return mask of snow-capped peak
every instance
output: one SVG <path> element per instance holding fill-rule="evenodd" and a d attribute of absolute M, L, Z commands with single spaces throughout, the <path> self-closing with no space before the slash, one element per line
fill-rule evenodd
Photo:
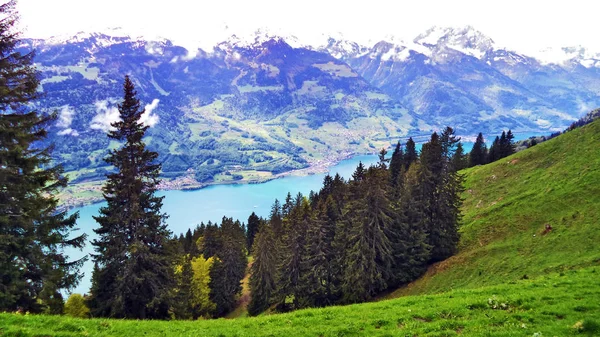
<path fill-rule="evenodd" d="M 431 28 L 424 33 L 416 37 L 413 41 L 414 43 L 426 46 L 434 46 L 450 48 L 475 57 L 481 59 L 489 51 L 495 49 L 495 44 L 493 40 L 470 26 L 460 27 L 438 27 L 436 26 Z"/>
<path fill-rule="evenodd" d="M 117 43 L 132 42 L 142 42 L 165 43 L 169 40 L 164 38 L 155 36 L 141 36 L 133 37 L 127 34 L 122 28 L 119 27 L 115 28 L 108 28 L 102 31 L 90 32 L 79 32 L 73 35 L 69 34 L 50 37 L 44 41 L 46 45 L 55 45 L 79 43 L 89 41 L 98 47 L 106 47 Z"/>
<path fill-rule="evenodd" d="M 345 39 L 340 33 L 338 37 L 328 36 L 326 44 L 319 47 L 318 50 L 324 50 L 337 59 L 341 59 L 355 57 L 360 56 L 368 52 L 368 48 L 353 41 Z"/>
<path fill-rule="evenodd" d="M 254 48 L 260 46 L 266 42 L 273 40 L 278 41 L 283 41 L 294 48 L 306 47 L 305 45 L 301 44 L 296 36 L 280 34 L 272 31 L 266 28 L 260 28 L 252 33 L 246 34 L 233 34 L 225 41 L 218 44 L 217 47 L 222 49 L 226 46 L 230 48 Z"/>

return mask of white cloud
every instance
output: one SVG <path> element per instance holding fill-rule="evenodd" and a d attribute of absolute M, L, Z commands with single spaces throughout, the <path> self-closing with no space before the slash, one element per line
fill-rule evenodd
<path fill-rule="evenodd" d="M 61 109 L 58 116 L 58 120 L 56 126 L 60 128 L 69 128 L 72 122 L 75 112 L 73 108 L 68 105 L 64 105 Z"/>
<path fill-rule="evenodd" d="M 140 119 L 140 122 L 150 127 L 151 127 L 155 126 L 158 122 L 159 120 L 159 116 L 155 114 L 152 114 L 153 110 L 157 107 L 160 100 L 158 99 L 154 99 L 151 104 L 148 104 L 144 107 L 145 111 L 142 115 Z"/>
<path fill-rule="evenodd" d="M 106 132 L 112 129 L 111 123 L 115 122 L 120 120 L 120 114 L 117 108 L 113 106 L 111 107 L 108 106 L 108 101 L 103 100 L 101 101 L 97 101 L 93 104 L 95 104 L 97 114 L 93 117 L 89 127 L 92 129 L 101 130 Z"/>
<path fill-rule="evenodd" d="M 64 135 L 79 136 L 79 134 L 76 130 L 69 128 L 63 130 L 59 132 L 58 131 L 58 135 Z"/>

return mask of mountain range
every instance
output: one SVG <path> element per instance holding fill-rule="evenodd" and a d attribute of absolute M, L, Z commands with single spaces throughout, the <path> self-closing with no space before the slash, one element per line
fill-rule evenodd
<path fill-rule="evenodd" d="M 103 160 L 108 149 L 118 146 L 104 135 L 118 117 L 117 105 L 121 98 L 123 75 L 128 74 L 133 78 L 139 97 L 146 109 L 145 123 L 151 126 L 146 140 L 150 148 L 159 152 L 165 178 L 190 178 L 191 184 L 240 180 L 252 181 L 271 177 L 286 171 L 328 164 L 351 154 L 374 152 L 404 137 L 425 135 L 448 125 L 454 127 L 460 135 L 471 136 L 479 132 L 491 136 L 506 130 L 546 133 L 564 128 L 600 103 L 600 57 L 580 47 L 545 51 L 553 60 L 530 56 L 497 47 L 494 41 L 471 27 L 453 28 L 434 27 L 408 42 L 392 38 L 367 46 L 340 38 L 330 38 L 321 46 L 300 45 L 294 38 L 276 36 L 260 31 L 249 39 L 233 36 L 210 50 L 188 50 L 165 39 L 153 40 L 95 33 L 80 33 L 69 38 L 23 39 L 19 47 L 23 52 L 36 49 L 35 63 L 40 71 L 43 96 L 35 105 L 41 111 L 58 111 L 58 122 L 51 127 L 49 140 L 56 144 L 54 155 L 71 172 L 73 181 L 80 182 L 103 177 L 107 169 Z"/>

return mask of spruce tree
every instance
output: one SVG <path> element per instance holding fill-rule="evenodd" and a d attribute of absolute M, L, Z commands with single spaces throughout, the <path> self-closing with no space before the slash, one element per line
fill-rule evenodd
<path fill-rule="evenodd" d="M 255 238 L 254 253 L 254 260 L 251 267 L 251 271 L 249 283 L 250 287 L 251 299 L 248 308 L 249 315 L 254 316 L 266 310 L 272 302 L 276 287 L 275 283 L 277 262 L 275 254 L 275 237 L 270 225 L 266 223 L 262 223 Z"/>
<path fill-rule="evenodd" d="M 344 221 L 348 223 L 347 230 L 348 250 L 345 254 L 344 269 L 342 285 L 344 301 L 350 303 L 368 300 L 387 287 L 387 281 L 390 277 L 392 262 L 392 249 L 390 237 L 395 215 L 390 201 L 386 193 L 386 187 L 389 180 L 388 171 L 381 168 L 372 167 L 365 174 L 362 180 L 358 182 L 356 197 L 350 200 L 346 206 L 343 216 Z"/>
<path fill-rule="evenodd" d="M 452 157 L 451 161 L 452 165 L 456 171 L 460 171 L 468 166 L 467 157 L 464 152 L 464 147 L 463 149 L 462 143 L 459 142 L 457 145 L 456 150 Z"/>
<path fill-rule="evenodd" d="M 469 156 L 469 167 L 486 164 L 487 158 L 487 148 L 482 133 L 479 133 L 474 144 Z"/>
<path fill-rule="evenodd" d="M 52 163 L 50 154 L 52 147 L 43 145 L 47 135 L 46 127 L 56 119 L 56 114 L 44 115 L 28 110 L 38 94 L 39 75 L 33 64 L 33 52 L 24 55 L 16 50 L 20 34 L 14 27 L 18 19 L 15 0 L 0 5 L 0 294 L 0 311 L 14 311 L 18 309 L 31 312 L 61 313 L 63 302 L 61 291 L 72 289 L 80 279 L 79 268 L 83 261 L 69 261 L 63 249 L 73 247 L 80 248 L 84 245 L 85 235 L 71 237 L 78 214 L 68 216 L 66 212 L 58 209 L 57 191 L 68 183 L 62 175 L 63 168 Z"/>
<path fill-rule="evenodd" d="M 100 215 L 94 217 L 100 226 L 95 231 L 99 238 L 93 241 L 96 253 L 93 257 L 98 266 L 97 284 L 91 295 L 99 300 L 93 302 L 98 306 L 91 308 L 94 316 L 105 316 L 142 319 L 149 318 L 166 318 L 168 314 L 167 295 L 172 283 L 172 273 L 171 260 L 167 249 L 170 233 L 165 222 L 167 216 L 161 212 L 163 198 L 155 195 L 159 180 L 160 164 L 155 163 L 159 153 L 149 151 L 143 141 L 143 137 L 148 127 L 141 123 L 140 119 L 144 112 L 140 107 L 132 81 L 126 75 L 124 83 L 124 101 L 119 106 L 120 120 L 111 124 L 113 128 L 108 134 L 109 138 L 124 143 L 122 147 L 111 151 L 105 161 L 116 168 L 116 172 L 109 174 L 102 191 L 108 206 L 100 208 Z"/>
<path fill-rule="evenodd" d="M 416 145 L 411 136 L 406 143 L 406 150 L 404 155 L 404 159 L 405 171 L 406 169 L 407 171 L 411 164 L 418 160 L 418 154 L 416 150 Z"/>
<path fill-rule="evenodd" d="M 259 228 L 260 221 L 259 217 L 254 213 L 256 212 L 252 212 L 248 219 L 246 235 L 247 241 L 247 250 L 250 254 L 252 248 L 256 233 L 258 230 L 258 226 Z"/>
<path fill-rule="evenodd" d="M 497 135 L 489 149 L 487 162 L 491 163 L 501 158 L 502 158 L 502 144 L 499 137 Z"/>
<path fill-rule="evenodd" d="M 390 178 L 392 186 L 396 186 L 398 182 L 398 179 L 402 170 L 405 169 L 404 160 L 404 154 L 400 142 L 398 142 L 395 148 L 390 161 L 390 172 L 391 178 Z"/>
<path fill-rule="evenodd" d="M 230 312 L 235 306 L 237 298 L 242 290 L 241 282 L 244 277 L 247 266 L 247 256 L 245 250 L 246 243 L 244 233 L 241 224 L 231 218 L 224 217 L 221 224 L 220 231 L 220 238 L 221 244 L 215 256 L 216 258 L 210 271 L 210 300 L 216 304 L 215 314 L 218 318 Z"/>

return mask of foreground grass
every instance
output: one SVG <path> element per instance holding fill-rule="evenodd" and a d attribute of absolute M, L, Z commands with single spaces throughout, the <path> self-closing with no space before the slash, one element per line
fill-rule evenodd
<path fill-rule="evenodd" d="M 600 129 L 600 120 L 593 123 L 488 165 L 471 168 L 465 171 L 465 185 L 461 241 L 458 254 L 430 268 L 426 275 L 414 283 L 391 294 L 388 298 L 411 294 L 433 293 L 458 288 L 470 288 L 502 283 L 526 277 L 535 277 L 552 272 L 578 268 L 600 262 L 600 229 Z M 544 234 L 546 225 L 550 225 L 552 230 Z"/>
<path fill-rule="evenodd" d="M 232 320 L 192 321 L 142 321 L 95 319 L 77 319 L 64 317 L 9 314 L 0 314 L 0 336 L 11 336 L 355 336 L 359 335 L 374 336 L 543 336 L 600 335 L 600 290 L 598 286 L 599 266 L 591 266 L 583 269 L 557 273 L 531 280 L 523 280 L 485 288 L 456 290 L 434 295 L 410 296 L 386 301 L 348 306 L 301 310 L 293 313 Z"/>

